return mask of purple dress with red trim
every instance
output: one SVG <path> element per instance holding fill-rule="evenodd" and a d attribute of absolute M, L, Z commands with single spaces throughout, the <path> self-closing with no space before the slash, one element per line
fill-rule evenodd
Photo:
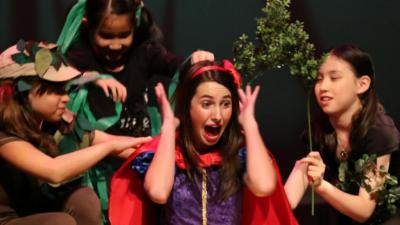
<path fill-rule="evenodd" d="M 175 178 L 173 188 L 170 196 L 167 202 L 162 208 L 160 219 L 166 225 L 194 225 L 201 224 L 202 218 L 202 179 L 201 175 L 195 178 L 194 182 L 188 176 L 185 168 L 182 168 L 178 165 L 175 172 Z M 207 218 L 208 224 L 220 225 L 225 224 L 239 225 L 240 220 L 242 195 L 239 191 L 230 196 L 226 199 L 219 201 L 212 197 L 217 195 L 220 179 L 220 166 L 215 164 L 219 164 L 219 161 L 214 161 L 211 165 L 204 168 L 207 175 L 206 183 L 207 191 Z M 154 155 L 154 152 L 143 152 L 134 159 L 132 165 L 132 169 L 141 175 L 144 176 Z M 244 168 L 245 156 L 245 150 L 241 149 L 239 153 L 242 165 Z M 214 153 L 203 155 L 203 157 L 212 156 L 216 156 L 213 158 L 220 158 Z"/>
<path fill-rule="evenodd" d="M 201 224 L 202 216 L 201 177 L 198 182 L 194 182 L 188 178 L 185 169 L 185 164 L 182 156 L 180 146 L 176 147 L 176 163 L 177 167 L 173 189 L 167 203 L 161 207 L 162 211 L 159 211 L 160 206 L 155 204 L 150 201 L 143 189 L 143 177 L 153 156 L 159 141 L 159 137 L 156 137 L 149 143 L 137 150 L 124 164 L 117 172 L 112 179 L 109 211 L 110 219 L 112 225 L 146 225 L 153 224 L 196 225 Z M 243 224 L 260 225 L 268 224 L 281 225 L 296 225 L 298 224 L 292 212 L 285 195 L 279 172 L 273 158 L 278 180 L 276 190 L 269 196 L 260 198 L 253 195 L 245 186 L 239 191 L 226 199 L 219 201 L 214 200 L 211 196 L 215 196 L 217 191 L 220 178 L 219 166 L 221 161 L 218 153 L 209 153 L 201 156 L 202 166 L 207 171 L 207 220 L 208 224 L 213 225 Z M 245 161 L 245 151 L 243 149 L 239 151 L 239 156 L 243 165 Z M 161 212 L 158 217 L 154 212 Z"/>

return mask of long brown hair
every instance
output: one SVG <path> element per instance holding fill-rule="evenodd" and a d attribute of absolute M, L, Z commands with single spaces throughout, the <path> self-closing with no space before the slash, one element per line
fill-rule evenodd
<path fill-rule="evenodd" d="M 351 150 L 351 157 L 356 157 L 360 156 L 362 150 L 360 147 L 368 131 L 375 121 L 376 114 L 384 112 L 384 109 L 380 102 L 375 90 L 375 76 L 373 63 L 369 54 L 354 45 L 346 44 L 337 47 L 329 51 L 329 54 L 337 57 L 347 62 L 351 67 L 356 77 L 360 77 L 366 75 L 370 77 L 371 83 L 369 89 L 359 96 L 362 106 L 361 110 L 353 116 L 351 130 L 349 139 L 349 143 Z M 318 108 L 319 112 L 319 117 L 316 121 L 315 126 L 315 135 L 314 139 L 318 148 L 331 160 L 334 159 L 335 150 L 337 147 L 337 138 L 334 130 L 330 123 L 327 115 L 323 115 L 322 110 Z"/>
<path fill-rule="evenodd" d="M 217 82 L 225 87 L 231 92 L 232 100 L 232 116 L 221 138 L 215 147 L 220 151 L 222 159 L 219 189 L 216 199 L 225 199 L 239 190 L 241 183 L 239 158 L 238 157 L 238 151 L 243 145 L 243 137 L 241 133 L 241 128 L 238 121 L 239 107 L 239 99 L 232 75 L 227 72 L 222 71 L 210 70 L 204 72 L 192 79 L 192 74 L 200 68 L 205 66 L 214 65 L 220 65 L 220 63 L 206 61 L 202 61 L 194 65 L 183 73 L 174 98 L 176 105 L 175 112 L 180 121 L 179 132 L 179 143 L 184 149 L 183 155 L 188 166 L 189 177 L 193 178 L 200 173 L 199 166 L 199 154 L 194 145 L 193 138 L 194 137 L 190 112 L 191 101 L 196 92 L 197 88 L 201 83 L 209 81 Z"/>
<path fill-rule="evenodd" d="M 45 81 L 37 77 L 30 77 L 28 78 L 21 78 L 13 80 L 9 79 L 5 80 L 0 80 L 0 130 L 9 134 L 20 138 L 31 143 L 44 151 L 50 155 L 54 156 L 58 154 L 56 144 L 53 138 L 50 134 L 44 133 L 41 129 L 41 122 L 36 117 L 30 106 L 28 96 L 30 91 L 18 91 L 17 84 L 19 80 L 23 79 L 27 84 L 32 85 L 31 91 L 35 89 L 35 94 L 40 96 L 46 93 L 55 92 L 59 92 L 60 86 L 66 83 L 61 83 L 57 84 L 53 82 Z"/>

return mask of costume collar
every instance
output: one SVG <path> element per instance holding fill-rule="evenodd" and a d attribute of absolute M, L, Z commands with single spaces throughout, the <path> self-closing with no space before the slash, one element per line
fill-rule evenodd
<path fill-rule="evenodd" d="M 199 155 L 200 162 L 199 165 L 202 168 L 209 167 L 215 165 L 220 165 L 221 163 L 221 156 L 219 151 L 215 151 L 208 153 Z M 187 166 L 183 156 L 181 147 L 177 145 L 176 150 L 176 162 L 177 166 L 181 169 L 187 169 Z"/>

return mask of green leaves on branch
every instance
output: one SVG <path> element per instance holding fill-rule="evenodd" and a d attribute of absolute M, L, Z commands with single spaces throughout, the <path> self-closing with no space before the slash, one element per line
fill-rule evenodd
<path fill-rule="evenodd" d="M 268 0 L 265 7 L 262 10 L 262 16 L 256 19 L 257 26 L 255 34 L 255 38 L 254 42 L 250 41 L 248 36 L 244 34 L 235 42 L 233 47 L 235 67 L 240 71 L 243 76 L 245 82 L 251 82 L 267 70 L 279 69 L 287 65 L 291 74 L 303 78 L 306 84 L 311 84 L 316 77 L 320 60 L 315 58 L 315 48 L 313 44 L 309 42 L 309 36 L 304 30 L 304 26 L 302 22 L 298 21 L 290 22 L 290 14 L 288 10 L 290 4 L 290 0 Z"/>

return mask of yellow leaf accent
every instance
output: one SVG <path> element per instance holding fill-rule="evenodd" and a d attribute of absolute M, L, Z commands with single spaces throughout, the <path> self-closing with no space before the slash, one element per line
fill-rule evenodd
<path fill-rule="evenodd" d="M 52 55 L 49 49 L 43 48 L 36 53 L 35 58 L 35 69 L 39 76 L 42 77 L 43 77 L 45 73 L 46 73 L 52 62 Z"/>

